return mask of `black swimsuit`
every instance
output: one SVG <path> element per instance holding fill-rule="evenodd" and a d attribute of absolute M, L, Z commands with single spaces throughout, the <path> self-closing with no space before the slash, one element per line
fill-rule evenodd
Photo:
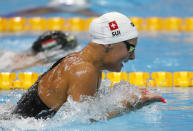
<path fill-rule="evenodd" d="M 41 76 L 39 78 L 28 90 L 22 97 L 18 102 L 15 108 L 12 113 L 13 114 L 17 114 L 25 118 L 28 117 L 33 117 L 37 119 L 41 119 L 39 118 L 45 119 L 53 117 L 57 111 L 46 106 L 41 100 L 38 94 L 38 84 L 41 78 L 49 71 L 61 62 L 65 57 L 64 57 L 60 59 L 50 68 L 50 69 Z"/>
<path fill-rule="evenodd" d="M 22 97 L 18 102 L 17 105 L 12 113 L 15 114 L 21 115 L 21 116 L 25 118 L 28 117 L 35 117 L 37 119 L 41 118 L 45 119 L 49 117 L 52 117 L 56 112 L 56 111 L 47 107 L 41 100 L 38 94 L 38 92 L 37 88 L 38 82 L 36 82 Z"/>

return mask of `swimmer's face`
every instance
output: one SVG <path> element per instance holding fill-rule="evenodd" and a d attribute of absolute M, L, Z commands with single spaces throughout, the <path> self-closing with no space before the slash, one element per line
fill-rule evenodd
<path fill-rule="evenodd" d="M 105 60 L 107 67 L 108 70 L 111 71 L 120 72 L 123 66 L 123 62 L 127 62 L 129 60 L 134 60 L 135 58 L 135 53 L 133 47 L 135 47 L 137 43 L 137 38 L 133 38 L 135 39 L 128 40 L 126 43 L 128 43 L 132 46 L 134 46 L 130 49 L 131 48 L 127 48 L 130 46 L 126 46 L 126 45 L 125 42 L 121 42 L 116 44 L 113 44 L 111 49 L 107 55 L 107 56 Z"/>
<path fill-rule="evenodd" d="M 128 53 L 128 55 L 127 60 L 126 58 L 124 62 L 127 62 L 129 60 L 134 60 L 135 58 L 135 48 L 137 44 L 137 38 L 133 38 L 133 39 L 123 42 L 124 43 Z"/>

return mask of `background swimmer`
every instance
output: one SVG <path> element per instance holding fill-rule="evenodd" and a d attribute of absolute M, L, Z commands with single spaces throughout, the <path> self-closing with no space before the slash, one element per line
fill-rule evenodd
<path fill-rule="evenodd" d="M 55 13 L 60 13 L 58 12 L 67 13 L 71 13 L 79 15 L 94 16 L 99 16 L 99 14 L 94 12 L 90 10 L 90 1 L 88 0 L 50 0 L 47 4 L 47 5 L 35 7 L 31 6 L 27 8 L 26 7 L 23 9 L 17 10 L 13 12 L 11 12 L 7 14 L 0 14 L 0 16 L 6 17 L 21 16 L 35 16 L 44 14 Z"/>
<path fill-rule="evenodd" d="M 53 63 L 60 58 L 61 58 L 74 50 L 76 50 L 78 46 L 77 40 L 73 35 L 59 31 L 50 31 L 43 33 L 33 44 L 31 48 L 21 53 L 19 53 L 8 51 L 0 50 L 0 63 L 1 63 L 0 67 L 0 71 L 13 71 L 25 69 L 34 66 L 44 64 L 49 64 Z"/>
<path fill-rule="evenodd" d="M 25 117 L 30 117 L 41 118 L 46 119 L 54 116 L 55 114 L 68 99 L 70 95 L 74 101 L 82 102 L 86 100 L 86 96 L 91 96 L 95 97 L 96 93 L 97 93 L 101 83 L 101 76 L 102 70 L 106 70 L 118 72 L 122 69 L 123 65 L 122 63 L 135 58 L 135 54 L 134 53 L 137 42 L 138 32 L 133 24 L 127 17 L 119 13 L 115 12 L 111 12 L 103 15 L 100 17 L 93 20 L 90 26 L 89 32 L 91 36 L 91 42 L 83 49 L 79 52 L 72 53 L 63 58 L 59 60 L 46 72 L 41 76 L 38 80 L 22 97 L 13 111 L 13 115 L 14 114 Z M 141 97 L 136 96 L 135 94 L 131 94 L 130 92 L 126 92 L 130 99 L 123 100 L 119 102 L 125 107 L 125 110 L 134 109 L 138 109 L 148 104 L 155 102 L 160 102 L 165 100 L 162 97 L 162 96 L 149 93 L 146 89 L 139 89 L 138 91 L 141 95 Z M 122 109 L 118 109 L 114 111 L 110 110 L 106 112 L 109 115 L 106 117 L 110 118 L 114 117 L 122 113 Z"/>

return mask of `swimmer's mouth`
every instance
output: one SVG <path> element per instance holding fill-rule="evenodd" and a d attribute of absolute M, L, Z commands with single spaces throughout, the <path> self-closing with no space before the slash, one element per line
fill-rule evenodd
<path fill-rule="evenodd" d="M 130 60 L 134 60 L 134 58 L 130 57 L 126 58 L 122 61 L 125 63 L 129 61 Z"/>
<path fill-rule="evenodd" d="M 124 64 L 125 63 L 129 61 L 128 57 L 127 59 L 123 60 Z"/>

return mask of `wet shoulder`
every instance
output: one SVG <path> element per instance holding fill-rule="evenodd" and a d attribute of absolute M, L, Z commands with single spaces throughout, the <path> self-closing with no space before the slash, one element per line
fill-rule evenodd
<path fill-rule="evenodd" d="M 72 66 L 70 71 L 69 72 L 73 77 L 74 75 L 78 77 L 86 75 L 93 74 L 93 75 L 97 73 L 96 69 L 95 68 L 91 63 L 85 62 L 84 61 L 82 62 Z"/>
<path fill-rule="evenodd" d="M 64 68 L 65 71 L 71 70 L 73 68 L 83 63 L 84 63 L 84 61 L 81 56 L 77 53 L 72 53 L 74 54 L 71 54 L 67 56 L 60 62 L 59 66 L 63 68 Z"/>
<path fill-rule="evenodd" d="M 63 71 L 67 73 L 73 73 L 71 74 L 78 72 L 91 72 L 95 71 L 95 69 L 94 65 L 93 65 L 90 63 L 86 61 L 84 61 L 84 60 L 79 53 L 75 53 L 71 54 L 67 56 L 63 59 L 61 60 L 63 61 L 59 62 L 58 66 L 54 68 L 58 71 L 59 70 L 63 72 Z"/>
<path fill-rule="evenodd" d="M 83 60 L 80 54 L 79 56 L 79 53 L 73 53 L 68 55 L 63 59 L 63 61 L 61 62 L 66 63 L 70 63 L 74 64 L 79 63 Z"/>

